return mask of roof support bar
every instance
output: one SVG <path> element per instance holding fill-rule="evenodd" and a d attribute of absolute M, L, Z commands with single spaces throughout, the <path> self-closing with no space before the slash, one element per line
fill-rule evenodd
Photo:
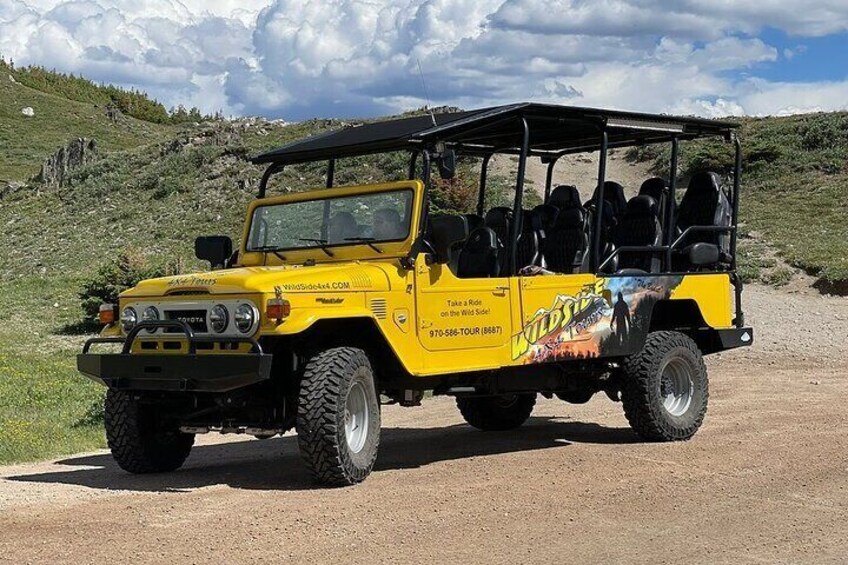
<path fill-rule="evenodd" d="M 336 160 L 334 159 L 329 159 L 327 168 L 326 183 L 326 188 L 332 188 L 334 185 L 335 172 Z"/>
<path fill-rule="evenodd" d="M 414 180 L 416 173 L 416 165 L 418 156 L 420 151 L 416 150 L 411 152 L 410 157 L 408 169 L 408 177 L 407 175 L 408 180 Z"/>
<path fill-rule="evenodd" d="M 559 157 L 554 157 L 549 163 L 547 168 L 545 189 L 544 196 L 544 203 L 547 204 L 549 199 L 552 187 L 553 175 L 554 169 Z"/>
<path fill-rule="evenodd" d="M 732 225 L 738 225 L 739 201 L 739 194 L 741 181 L 742 159 L 741 144 L 738 137 L 734 135 L 735 156 L 732 203 L 732 212 L 733 216 L 732 221 Z M 731 269 L 736 271 L 736 244 L 737 236 L 735 230 L 731 235 L 731 252 L 732 258 Z"/>
<path fill-rule="evenodd" d="M 526 172 L 526 164 L 529 150 L 530 140 L 530 131 L 528 121 L 526 117 L 521 117 L 521 123 L 523 130 L 523 137 L 521 151 L 519 158 L 515 192 L 516 192 L 513 214 L 512 231 L 509 244 L 509 274 L 514 275 L 518 273 L 517 258 L 518 239 L 522 231 L 522 222 L 523 218 L 522 209 L 522 205 L 524 186 L 524 179 Z"/>
<path fill-rule="evenodd" d="M 592 246 L 591 263 L 592 272 L 596 272 L 600 264 L 601 243 L 601 233 L 603 226 L 604 186 L 606 173 L 607 157 L 609 138 L 605 127 L 602 132 L 599 160 L 598 187 L 596 193 L 595 205 L 596 213 L 594 220 L 595 222 Z"/>
<path fill-rule="evenodd" d="M 419 238 L 422 238 L 427 231 L 428 217 L 428 211 L 430 203 L 431 179 L 431 158 L 430 151 L 425 149 L 422 154 L 423 159 L 422 168 L 422 180 L 424 187 L 421 212 L 419 226 Z"/>
<path fill-rule="evenodd" d="M 264 198 L 266 194 L 268 180 L 273 174 L 284 171 L 285 165 L 278 163 L 273 163 L 266 169 L 260 181 L 258 196 L 258 198 Z"/>
<path fill-rule="evenodd" d="M 664 245 L 670 246 L 674 228 L 673 224 L 675 215 L 676 201 L 677 176 L 679 153 L 679 139 L 675 136 L 672 140 L 671 155 L 669 173 L 669 182 L 668 195 L 663 212 L 663 230 L 664 234 L 663 241 Z M 665 267 L 667 271 L 672 271 L 671 249 L 669 248 L 666 255 L 666 263 Z"/>
<path fill-rule="evenodd" d="M 738 328 L 744 327 L 744 315 L 741 296 L 742 292 L 742 283 L 736 271 L 737 267 L 737 242 L 738 220 L 742 166 L 742 157 L 741 144 L 738 137 L 734 133 L 733 138 L 735 149 L 735 158 L 732 203 L 732 225 L 735 229 L 731 232 L 730 250 L 731 258 L 731 279 L 734 285 L 735 291 L 735 299 L 736 315 L 733 321 Z"/>
<path fill-rule="evenodd" d="M 477 214 L 483 217 L 485 206 L 485 195 L 487 180 L 488 166 L 493 154 L 488 154 L 483 157 L 481 167 L 478 198 L 477 207 Z"/>

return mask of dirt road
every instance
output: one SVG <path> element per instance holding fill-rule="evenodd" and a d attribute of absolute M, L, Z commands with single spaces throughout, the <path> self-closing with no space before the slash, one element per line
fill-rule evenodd
<path fill-rule="evenodd" d="M 757 327 L 757 348 L 712 357 L 710 410 L 704 426 L 692 441 L 673 444 L 643 444 L 630 432 L 619 405 L 599 397 L 580 407 L 557 401 L 541 401 L 532 419 L 516 432 L 484 434 L 464 425 L 450 399 L 434 399 L 417 409 L 386 408 L 380 458 L 375 473 L 361 486 L 343 489 L 314 489 L 299 460 L 294 436 L 267 440 L 204 438 L 182 470 L 171 475 L 138 477 L 121 473 L 104 452 L 54 462 L 0 468 L 0 560 L 15 563 L 42 562 L 355 562 L 558 563 L 572 562 L 687 563 L 791 562 L 842 563 L 848 561 L 848 414 L 844 403 L 848 382 L 848 300 L 752 288 L 746 293 L 750 322 Z"/>

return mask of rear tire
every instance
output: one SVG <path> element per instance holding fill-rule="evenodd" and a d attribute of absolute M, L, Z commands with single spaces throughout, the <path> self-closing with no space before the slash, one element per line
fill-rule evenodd
<path fill-rule="evenodd" d="M 644 439 L 650 441 L 667 441 L 686 440 L 692 437 L 700 427 L 706 414 L 709 393 L 708 388 L 708 376 L 701 352 L 693 340 L 684 334 L 672 330 L 649 333 L 642 351 L 627 358 L 623 366 L 622 401 L 626 416 L 632 428 Z"/>
<path fill-rule="evenodd" d="M 136 474 L 141 474 L 173 471 L 181 467 L 188 456 L 194 443 L 194 435 L 180 432 L 175 421 L 167 424 L 158 414 L 155 406 L 143 404 L 130 393 L 109 389 L 105 401 L 105 426 L 108 445 L 116 462 L 123 470 Z"/>
<path fill-rule="evenodd" d="M 530 416 L 536 402 L 536 394 L 516 394 L 510 395 L 483 397 L 460 397 L 456 399 L 457 405 L 465 421 L 472 426 L 484 431 L 502 431 L 514 429 L 522 425 Z"/>
<path fill-rule="evenodd" d="M 338 486 L 352 485 L 362 481 L 370 474 L 377 456 L 380 436 L 380 407 L 370 363 L 364 351 L 350 347 L 339 347 L 322 351 L 311 358 L 306 366 L 301 384 L 296 425 L 300 452 L 315 479 L 324 484 Z"/>

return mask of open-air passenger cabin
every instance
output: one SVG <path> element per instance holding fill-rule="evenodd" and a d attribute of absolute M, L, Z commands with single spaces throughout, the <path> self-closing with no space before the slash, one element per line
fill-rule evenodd
<path fill-rule="evenodd" d="M 327 160 L 327 188 L 333 187 L 337 159 L 404 150 L 409 153 L 408 179 L 420 178 L 428 190 L 433 168 L 449 177 L 458 154 L 482 158 L 476 214 L 448 217 L 428 214 L 424 205 L 420 231 L 412 252 L 431 252 L 437 262 L 449 262 L 459 277 L 513 276 L 531 265 L 559 273 L 596 273 L 603 276 L 729 272 L 736 291 L 736 327 L 743 326 L 740 300 L 741 286 L 736 276 L 736 243 L 741 161 L 741 147 L 733 132 L 737 124 L 705 119 L 531 103 L 523 103 L 476 110 L 402 118 L 341 129 L 302 140 L 255 157 L 253 163 L 269 165 L 260 183 L 259 198 L 265 197 L 269 179 L 288 165 Z M 681 200 L 677 177 L 646 179 L 637 195 L 627 201 L 619 183 L 606 181 L 607 153 L 611 149 L 662 143 L 671 144 L 669 171 L 678 171 L 679 142 L 711 137 L 735 144 L 736 159 L 733 179 L 725 184 L 717 174 L 705 170 L 692 176 Z M 597 185 L 591 199 L 583 203 L 573 186 L 552 186 L 555 168 L 562 156 L 599 151 Z M 486 209 L 486 181 L 491 158 L 500 153 L 518 157 L 514 202 L 511 209 L 499 208 Z M 526 163 L 529 158 L 539 158 L 548 166 L 543 205 L 527 210 L 523 204 Z"/>

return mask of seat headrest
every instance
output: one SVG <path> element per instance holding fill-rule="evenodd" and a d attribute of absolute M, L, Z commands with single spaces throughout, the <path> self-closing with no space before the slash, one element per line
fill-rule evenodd
<path fill-rule="evenodd" d="M 555 229 L 571 228 L 584 229 L 586 212 L 581 208 L 568 208 L 570 209 L 563 210 L 557 215 L 555 223 Z"/>
<path fill-rule="evenodd" d="M 498 248 L 498 240 L 494 231 L 491 228 L 485 227 L 483 228 L 479 228 L 470 233 L 467 241 L 462 251 L 475 252 L 479 252 Z"/>
<path fill-rule="evenodd" d="M 626 206 L 627 202 L 622 184 L 612 181 L 605 181 L 604 186 L 604 202 L 609 205 L 604 208 L 611 208 L 613 216 L 617 216 L 622 213 Z M 588 206 L 593 206 L 597 198 L 598 189 L 596 188 L 591 200 L 585 204 Z"/>
<path fill-rule="evenodd" d="M 652 197 L 659 202 L 665 193 L 668 185 L 664 178 L 654 177 L 648 179 L 643 182 L 639 190 L 639 195 L 647 195 Z"/>
<path fill-rule="evenodd" d="M 542 204 L 533 208 L 532 213 L 532 222 L 535 230 L 546 230 L 553 226 L 560 209 L 553 205 L 547 204 Z"/>
<path fill-rule="evenodd" d="M 468 221 L 466 217 L 457 215 L 438 214 L 430 217 L 430 240 L 437 255 L 436 260 L 443 263 L 449 259 L 449 251 L 452 245 L 458 242 L 463 241 L 468 237 L 469 233 Z"/>
<path fill-rule="evenodd" d="M 697 173 L 692 176 L 688 185 L 687 193 L 691 192 L 695 193 L 702 192 L 720 193 L 721 189 L 720 177 L 715 172 L 703 171 Z"/>
<path fill-rule="evenodd" d="M 620 213 L 626 207 L 627 201 L 624 192 L 623 186 L 617 182 L 611 181 L 606 181 L 604 184 L 604 197 L 605 201 L 611 203 L 616 213 Z"/>
<path fill-rule="evenodd" d="M 508 223 L 512 218 L 512 209 L 505 207 L 494 207 L 485 214 L 484 222 L 487 227 L 500 226 Z"/>
<path fill-rule="evenodd" d="M 555 206 L 561 209 L 573 207 L 581 205 L 581 202 L 579 192 L 576 186 L 566 185 L 559 185 L 553 189 L 549 197 L 547 204 Z"/>
<path fill-rule="evenodd" d="M 632 217 L 636 216 L 640 217 L 653 216 L 657 216 L 659 211 L 657 201 L 652 197 L 648 195 L 638 195 L 631 199 L 626 205 L 624 215 L 628 217 Z"/>

